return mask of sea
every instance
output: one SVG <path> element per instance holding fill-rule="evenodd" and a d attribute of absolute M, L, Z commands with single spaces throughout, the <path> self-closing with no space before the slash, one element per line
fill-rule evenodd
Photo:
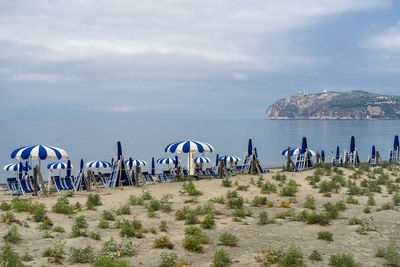
<path fill-rule="evenodd" d="M 108 120 L 74 121 L 70 120 L 26 121 L 2 121 L 2 127 L 0 133 L 0 166 L 19 161 L 10 157 L 12 151 L 22 146 L 42 144 L 62 148 L 67 152 L 72 163 L 75 167 L 73 172 L 77 172 L 81 158 L 86 162 L 94 160 L 104 160 L 109 161 L 117 155 L 117 141 L 121 141 L 124 157 L 144 160 L 148 163 L 142 170 L 149 170 L 152 158 L 170 157 L 176 155 L 164 152 L 165 147 L 172 142 L 191 139 L 208 143 L 215 147 L 215 152 L 203 154 L 212 160 L 208 166 L 215 165 L 217 155 L 232 155 L 243 159 L 250 137 L 257 150 L 262 167 L 281 167 L 286 160 L 280 153 L 289 146 L 296 147 L 301 146 L 302 138 L 307 138 L 309 148 L 315 151 L 324 150 L 327 156 L 333 156 L 338 145 L 342 154 L 344 150 L 349 150 L 351 136 L 355 136 L 356 145 L 362 161 L 366 161 L 374 144 L 383 158 L 387 160 L 389 150 L 393 145 L 394 135 L 400 135 L 400 120 L 280 120 L 246 119 L 193 120 L 187 119 L 173 120 L 144 120 L 140 119 L 130 120 Z M 42 160 L 41 165 L 41 172 L 46 180 L 48 173 L 46 167 L 52 160 Z M 6 178 L 15 176 L 15 173 L 5 172 L 2 167 L 0 174 L 0 183 L 4 183 Z M 184 167 L 187 163 L 187 154 L 177 154 Z M 169 168 L 167 166 L 155 164 L 158 171 Z M 39 164 L 37 160 L 32 160 L 33 165 Z"/>

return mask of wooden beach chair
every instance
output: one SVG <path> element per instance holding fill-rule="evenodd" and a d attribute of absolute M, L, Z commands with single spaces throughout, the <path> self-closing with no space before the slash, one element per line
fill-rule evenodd
<path fill-rule="evenodd" d="M 18 196 L 21 192 L 20 191 L 20 185 L 17 179 L 18 178 L 13 177 L 11 178 L 7 178 L 7 187 L 9 191 L 10 191 L 12 195 L 18 194 Z"/>
<path fill-rule="evenodd" d="M 295 165 L 297 170 L 303 170 L 305 168 L 305 164 L 306 160 L 305 154 L 299 153 L 296 158 Z"/>

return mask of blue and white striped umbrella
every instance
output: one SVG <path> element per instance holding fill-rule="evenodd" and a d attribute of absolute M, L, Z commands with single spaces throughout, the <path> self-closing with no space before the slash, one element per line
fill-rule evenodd
<path fill-rule="evenodd" d="M 201 152 L 199 153 L 208 152 L 213 152 L 214 150 L 213 146 L 209 144 L 202 142 L 188 140 L 186 141 L 175 142 L 166 146 L 165 151 L 165 152 L 169 152 L 173 153 L 177 152 L 178 153 L 185 152 L 183 153 L 196 152 Z"/>
<path fill-rule="evenodd" d="M 297 156 L 298 154 L 305 153 L 305 151 L 303 152 L 302 148 L 298 147 L 294 148 L 291 148 L 290 152 L 290 156 Z M 286 157 L 287 157 L 288 152 L 287 154 L 287 151 L 289 150 L 286 149 L 282 151 L 282 155 Z M 316 152 L 312 150 L 309 150 L 310 156 L 316 156 Z"/>
<path fill-rule="evenodd" d="M 147 162 L 143 160 L 140 160 L 132 159 L 132 166 L 146 166 L 147 164 Z M 129 166 L 130 162 L 130 160 L 125 160 L 125 164 Z"/>
<path fill-rule="evenodd" d="M 105 161 L 91 161 L 86 163 L 86 167 L 91 168 L 106 168 L 111 167 L 111 164 L 109 162 Z"/>
<path fill-rule="evenodd" d="M 53 162 L 55 163 L 51 163 L 47 165 L 47 169 L 55 170 L 56 169 L 60 170 L 65 169 L 67 169 L 67 164 L 62 162 Z M 75 168 L 72 165 L 71 164 L 71 169 Z"/>
<path fill-rule="evenodd" d="M 3 167 L 3 170 L 8 171 L 19 171 L 19 163 L 15 163 L 17 164 L 8 164 Z M 22 170 L 25 171 L 26 171 L 26 166 L 24 163 L 22 166 Z M 28 165 L 28 169 L 30 170 L 32 169 L 31 166 Z"/>
<path fill-rule="evenodd" d="M 159 164 L 174 164 L 176 163 L 175 159 L 167 157 L 168 158 L 163 158 L 157 159 L 156 163 L 157 162 Z M 179 159 L 178 162 L 180 163 Z"/>
<path fill-rule="evenodd" d="M 195 164 L 199 164 L 210 163 L 210 159 L 206 157 L 203 157 L 199 156 L 194 158 L 194 162 Z"/>
<path fill-rule="evenodd" d="M 12 152 L 11 157 L 11 158 L 22 159 L 31 159 L 35 160 L 38 159 L 42 160 L 47 159 L 52 159 L 54 160 L 64 158 L 68 158 L 68 155 L 65 150 L 55 147 L 51 146 L 47 146 L 37 145 L 35 146 L 27 146 L 16 149 Z"/>
<path fill-rule="evenodd" d="M 232 163 L 239 162 L 240 160 L 240 158 L 239 157 L 231 156 L 223 156 L 219 158 L 219 162 L 221 160 L 225 160 L 226 157 L 226 162 L 234 162 Z"/>

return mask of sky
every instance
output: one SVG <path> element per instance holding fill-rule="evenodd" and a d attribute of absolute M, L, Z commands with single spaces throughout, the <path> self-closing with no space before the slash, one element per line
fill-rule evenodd
<path fill-rule="evenodd" d="M 262 119 L 268 106 L 277 100 L 300 91 L 321 92 L 325 89 L 335 91 L 360 90 L 386 94 L 399 94 L 400 72 L 400 2 L 393 0 L 251 0 L 245 1 L 229 0 L 148 0 L 144 1 L 106 0 L 34 1 L 15 0 L 2 2 L 0 8 L 0 120 L 104 120 L 141 118 L 146 119 Z"/>

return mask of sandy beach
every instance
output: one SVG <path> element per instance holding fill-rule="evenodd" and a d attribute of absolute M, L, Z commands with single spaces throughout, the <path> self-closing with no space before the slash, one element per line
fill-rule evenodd
<path fill-rule="evenodd" d="M 69 202 L 74 205 L 78 202 L 82 205 L 82 210 L 70 215 L 56 213 L 50 210 L 62 194 L 46 197 L 36 197 L 31 200 L 45 204 L 48 210 L 46 214 L 55 226 L 62 226 L 65 230 L 64 234 L 48 230 L 52 238 L 43 238 L 43 230 L 38 229 L 40 222 L 34 222 L 30 213 L 11 211 L 19 222 L 11 224 L 16 226 L 23 239 L 17 244 L 12 246 L 21 256 L 27 252 L 34 259 L 23 263 L 29 266 L 56 266 L 56 264 L 48 262 L 48 258 L 42 256 L 43 252 L 57 240 L 65 241 L 65 257 L 62 261 L 63 265 L 78 266 L 91 266 L 91 263 L 73 264 L 68 261 L 70 247 L 81 248 L 91 246 L 96 255 L 102 250 L 104 243 L 112 238 L 121 242 L 120 229 L 114 226 L 116 220 L 140 220 L 143 229 L 155 229 L 143 233 L 143 238 L 132 237 L 133 241 L 137 246 L 136 255 L 119 258 L 130 262 L 130 266 L 157 266 L 161 263 L 160 252 L 175 253 L 191 266 L 210 266 L 216 250 L 222 248 L 230 255 L 232 266 L 262 266 L 266 256 L 261 250 L 273 245 L 283 245 L 285 250 L 291 245 L 298 246 L 301 250 L 303 262 L 309 266 L 328 266 L 331 254 L 349 253 L 363 266 L 382 266 L 386 260 L 374 256 L 378 249 L 388 246 L 390 238 L 400 238 L 400 216 L 399 207 L 392 205 L 388 210 L 380 210 L 383 204 L 391 202 L 395 192 L 389 194 L 385 185 L 380 185 L 382 193 L 374 192 L 375 206 L 370 205 L 370 213 L 364 213 L 369 197 L 365 194 L 352 196 L 359 204 L 348 203 L 348 187 L 342 186 L 328 194 L 319 193 L 320 189 L 309 184 L 308 176 L 313 176 L 315 169 L 296 173 L 286 173 L 285 185 L 273 178 L 279 170 L 275 170 L 263 175 L 259 183 L 260 175 L 239 175 L 228 178 L 232 183 L 231 187 L 224 187 L 220 179 L 193 180 L 194 187 L 203 194 L 194 198 L 188 195 L 182 187 L 183 182 L 177 182 L 148 185 L 144 188 L 127 187 L 114 189 L 103 189 L 80 193 L 68 198 Z M 195 208 L 211 202 L 214 208 L 215 224 L 214 229 L 201 229 L 200 224 L 196 224 L 209 238 L 209 243 L 204 245 L 204 251 L 200 253 L 186 250 L 182 246 L 186 225 L 185 220 L 176 220 L 176 211 L 186 206 Z M 145 192 L 150 193 L 152 197 L 159 200 L 166 194 L 173 195 L 170 203 L 173 210 L 168 213 L 161 210 L 154 211 L 150 218 L 144 205 L 129 205 L 131 214 L 115 215 L 115 220 L 110 222 L 110 229 L 100 229 L 98 225 L 104 210 L 112 211 L 114 215 L 121 205 L 128 204 L 131 194 L 138 198 Z M 324 203 L 343 201 L 347 208 L 340 211 L 337 218 L 329 220 L 328 225 L 310 224 L 298 215 L 304 210 L 313 211 L 304 207 L 307 194 L 315 198 L 315 212 L 320 213 L 324 211 Z M 248 190 L 238 190 L 237 193 L 244 198 L 244 211 L 250 210 L 251 215 L 243 218 L 231 216 L 234 209 L 229 209 L 226 204 L 212 203 L 211 199 L 226 195 L 228 190 L 232 191 L 237 188 L 236 183 Z M 75 218 L 82 215 L 86 217 L 88 224 L 87 232 L 94 231 L 100 233 L 101 239 L 97 240 L 89 237 L 71 237 L 71 230 Z M 323 180 L 329 181 L 339 175 L 347 182 L 349 176 L 353 175 L 354 170 L 339 168 L 339 174 L 332 171 L 330 175 L 323 173 L 320 177 L 319 186 Z M 372 230 L 358 233 L 359 225 L 350 225 L 349 220 L 354 216 L 360 219 L 372 218 Z M 174 245 L 173 249 L 153 248 L 153 240 L 162 236 L 168 236 Z M 102 204 L 93 210 L 87 210 L 85 206 L 88 193 L 99 194 Z M 223 232 L 229 232 L 238 238 L 237 246 L 223 246 L 218 239 Z M 292 178 L 298 184 L 297 191 L 293 197 L 280 195 L 281 189 L 287 185 Z M 257 184 L 267 182 L 276 185 L 276 193 L 263 194 Z M 385 169 L 388 179 L 398 182 L 399 168 L 395 167 L 390 170 Z M 333 242 L 317 239 L 320 231 L 330 231 L 333 235 Z M 267 197 L 269 203 L 256 207 L 252 203 L 255 196 Z M 259 213 L 267 211 L 270 224 L 258 225 Z M 322 261 L 314 261 L 307 258 L 316 249 L 322 257 Z M 349 178 L 359 184 L 373 171 L 364 171 L 357 179 Z M 1 221 L 0 226 L 1 237 L 7 233 L 9 225 Z M 166 220 L 168 228 L 166 232 L 160 231 L 159 226 L 162 220 Z M 277 214 L 288 211 L 292 213 L 285 218 L 275 218 Z M 1 195 L 1 201 L 10 203 L 12 197 L 8 195 Z M 290 208 L 278 206 L 285 200 Z M 199 222 L 204 221 L 205 215 L 198 215 Z M 0 211 L 0 216 L 4 215 L 7 211 Z M 377 170 L 376 177 L 380 175 Z M 3 238 L 0 243 L 4 244 Z"/>

